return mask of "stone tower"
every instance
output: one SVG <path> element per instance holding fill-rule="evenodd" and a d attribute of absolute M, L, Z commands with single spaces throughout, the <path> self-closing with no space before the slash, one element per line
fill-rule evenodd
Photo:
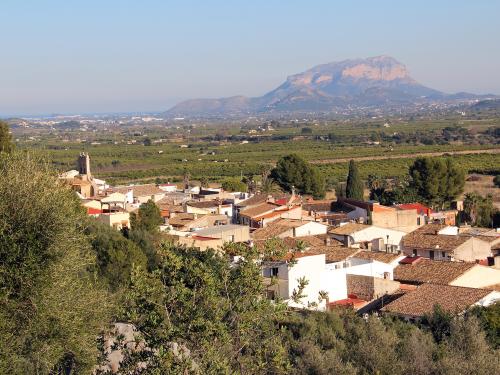
<path fill-rule="evenodd" d="M 90 159 L 88 153 L 82 152 L 79 156 L 77 162 L 78 171 L 80 175 L 86 175 L 89 179 L 91 178 L 90 165 Z"/>

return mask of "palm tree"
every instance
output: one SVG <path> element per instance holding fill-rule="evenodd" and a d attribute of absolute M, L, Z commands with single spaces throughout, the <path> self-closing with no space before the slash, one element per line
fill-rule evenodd
<path fill-rule="evenodd" d="M 464 199 L 464 210 L 466 214 L 471 221 L 471 223 L 476 223 L 478 213 L 478 209 L 480 204 L 480 197 L 478 194 L 474 193 L 466 193 Z"/>
<path fill-rule="evenodd" d="M 266 177 L 262 180 L 261 184 L 261 188 L 260 189 L 261 193 L 269 194 L 278 193 L 282 191 L 278 184 L 275 181 L 268 177 Z"/>
<path fill-rule="evenodd" d="M 306 250 L 307 246 L 307 244 L 303 241 L 302 240 L 298 240 L 297 242 L 296 240 L 295 248 L 297 252 L 302 252 Z"/>

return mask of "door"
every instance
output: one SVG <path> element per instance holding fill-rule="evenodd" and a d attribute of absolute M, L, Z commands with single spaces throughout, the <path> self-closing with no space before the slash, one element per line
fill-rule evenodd
<path fill-rule="evenodd" d="M 432 251 L 429 251 L 429 258 L 432 260 L 434 260 L 434 251 L 430 250 Z"/>

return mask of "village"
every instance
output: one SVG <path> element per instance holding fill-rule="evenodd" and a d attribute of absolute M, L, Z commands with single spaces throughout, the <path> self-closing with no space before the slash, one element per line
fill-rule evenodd
<path fill-rule="evenodd" d="M 365 201 L 346 198 L 316 200 L 294 193 L 233 192 L 192 184 L 187 177 L 182 184 L 165 183 L 122 186 L 109 186 L 105 181 L 91 176 L 90 155 L 81 152 L 77 161 L 77 169 L 62 173 L 59 178 L 71 186 L 78 196 L 88 215 L 117 230 L 129 230 L 132 216 L 144 203 L 153 202 L 158 208 L 163 219 L 159 229 L 176 244 L 201 250 L 213 249 L 220 252 L 231 243 L 264 252 L 267 247 L 277 246 L 285 251 L 278 255 L 261 257 L 260 264 L 269 299 L 285 303 L 292 308 L 318 310 L 323 311 L 345 306 L 351 307 L 361 314 L 376 312 L 395 316 L 411 321 L 416 321 L 431 313 L 437 304 L 446 311 L 460 313 L 476 305 L 485 307 L 500 301 L 500 233 L 497 229 L 476 227 L 456 222 L 457 213 L 463 209 L 463 201 L 454 202 L 452 210 L 435 211 L 418 202 L 388 206 L 372 201 Z M 240 254 L 233 254 L 231 261 L 237 264 Z"/>

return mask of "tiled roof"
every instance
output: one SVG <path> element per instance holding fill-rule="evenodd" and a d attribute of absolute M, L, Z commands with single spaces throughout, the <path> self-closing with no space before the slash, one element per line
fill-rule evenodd
<path fill-rule="evenodd" d="M 290 219 L 286 218 L 282 218 L 275 221 L 272 223 L 274 224 L 286 226 L 290 228 L 297 228 L 302 226 L 311 222 L 310 220 Z"/>
<path fill-rule="evenodd" d="M 253 237 L 255 240 L 266 239 L 276 237 L 292 228 L 297 228 L 311 222 L 306 220 L 292 219 L 278 219 L 268 224 L 265 228 L 260 228 L 253 232 Z M 284 211 L 274 211 L 278 214 Z"/>
<path fill-rule="evenodd" d="M 307 211 L 324 212 L 328 212 L 332 210 L 332 205 L 334 201 L 330 200 L 322 200 L 320 201 L 307 201 L 303 203 L 302 208 Z"/>
<path fill-rule="evenodd" d="M 442 224 L 432 223 L 423 226 L 411 233 L 413 233 L 417 232 L 423 234 L 436 234 L 441 230 L 449 226 L 445 224 Z"/>
<path fill-rule="evenodd" d="M 261 203 L 253 207 L 248 208 L 240 212 L 240 216 L 250 217 L 250 218 L 262 215 L 279 207 L 280 206 L 270 203 Z"/>
<path fill-rule="evenodd" d="M 359 251 L 354 257 L 361 259 L 372 260 L 378 261 L 384 263 L 390 263 L 401 257 L 401 254 L 395 253 L 388 253 L 381 251 Z"/>
<path fill-rule="evenodd" d="M 216 222 L 227 223 L 228 219 L 226 215 L 209 214 L 205 215 L 198 215 L 196 219 L 194 218 L 194 214 L 181 213 L 169 219 L 169 224 L 175 227 L 181 228 L 185 226 L 189 226 L 192 228 L 199 227 L 207 227 L 214 226 Z"/>
<path fill-rule="evenodd" d="M 192 201 L 185 203 L 188 205 L 197 208 L 207 208 L 218 207 L 222 202 L 218 200 L 210 200 L 208 201 Z"/>
<path fill-rule="evenodd" d="M 195 214 L 191 213 L 180 213 L 169 219 L 169 224 L 173 226 L 183 226 L 190 222 L 194 220 Z"/>
<path fill-rule="evenodd" d="M 349 235 L 361 230 L 365 229 L 369 227 L 369 225 L 362 224 L 356 223 L 350 223 L 343 225 L 329 230 L 329 233 L 339 235 Z"/>
<path fill-rule="evenodd" d="M 438 261 L 422 258 L 412 264 L 399 264 L 394 270 L 394 279 L 406 283 L 423 283 L 448 284 L 475 266 L 477 265 L 473 263 L 452 262 L 446 261 Z"/>
<path fill-rule="evenodd" d="M 456 235 L 436 234 L 440 230 L 447 226 L 445 225 L 428 224 L 410 233 L 403 237 L 403 247 L 410 249 L 437 249 L 441 251 L 452 251 L 472 238 L 469 236 Z"/>
<path fill-rule="evenodd" d="M 279 225 L 274 223 L 270 223 L 266 227 L 255 230 L 252 234 L 253 239 L 256 240 L 265 240 L 270 238 L 277 237 L 282 234 L 291 229 L 291 227 L 283 225 Z"/>
<path fill-rule="evenodd" d="M 485 289 L 489 290 L 498 291 L 500 292 L 500 283 L 498 284 L 496 284 L 485 287 Z"/>
<path fill-rule="evenodd" d="M 423 215 L 421 214 L 428 215 L 433 212 L 430 208 L 420 203 L 408 203 L 406 204 L 401 204 L 397 205 L 397 207 L 403 210 L 409 210 L 416 209 L 418 214 Z"/>
<path fill-rule="evenodd" d="M 419 317 L 432 313 L 435 305 L 440 305 L 443 310 L 452 313 L 461 313 L 480 300 L 492 292 L 491 290 L 432 284 L 423 284 L 415 290 L 407 293 L 401 297 L 382 308 L 382 311 L 400 315 Z"/>
<path fill-rule="evenodd" d="M 163 208 L 167 208 L 174 205 L 174 200 L 171 198 L 166 196 L 155 202 L 158 207 Z"/>
<path fill-rule="evenodd" d="M 459 235 L 464 236 L 473 237 L 489 243 L 493 243 L 500 242 L 500 233 L 496 232 L 496 230 L 489 228 L 484 228 L 474 227 L 476 228 L 471 228 L 464 232 Z"/>
<path fill-rule="evenodd" d="M 237 204 L 240 207 L 248 207 L 256 205 L 261 203 L 265 203 L 268 199 L 268 195 L 266 194 L 257 194 L 247 199 L 242 201 Z"/>
<path fill-rule="evenodd" d="M 149 196 L 157 194 L 165 194 L 165 191 L 161 190 L 157 185 L 153 184 L 145 184 L 143 185 L 138 185 L 118 187 L 115 188 L 114 191 L 119 193 L 126 194 L 128 191 L 133 190 L 133 196 L 136 197 L 145 196 Z"/>
<path fill-rule="evenodd" d="M 355 256 L 355 254 L 359 252 L 359 249 L 339 246 L 323 246 L 318 249 L 325 252 L 326 258 L 326 263 L 332 263 L 339 262 L 345 260 L 350 257 Z"/>
<path fill-rule="evenodd" d="M 343 247 L 339 246 L 329 246 L 323 245 L 321 246 L 317 246 L 311 247 L 301 252 L 295 252 L 295 257 L 298 258 L 309 256 L 325 254 L 325 263 L 333 263 L 342 261 L 352 256 L 357 253 L 359 249 Z"/>
<path fill-rule="evenodd" d="M 291 251 L 286 254 L 283 260 L 289 260 L 293 257 L 297 258 L 301 258 L 309 256 L 321 255 L 325 254 L 325 263 L 332 263 L 342 261 L 359 251 L 358 249 L 334 246 L 322 246 L 316 246 L 308 248 L 303 251 L 292 251 L 295 249 L 291 249 Z"/>
<path fill-rule="evenodd" d="M 283 240 L 285 243 L 289 248 L 294 248 L 297 246 L 297 242 L 300 241 L 304 242 L 307 246 L 313 247 L 317 246 L 321 246 L 325 245 L 325 240 L 317 236 L 301 236 L 299 237 L 285 237 Z M 333 239 L 332 242 L 334 241 Z"/>

